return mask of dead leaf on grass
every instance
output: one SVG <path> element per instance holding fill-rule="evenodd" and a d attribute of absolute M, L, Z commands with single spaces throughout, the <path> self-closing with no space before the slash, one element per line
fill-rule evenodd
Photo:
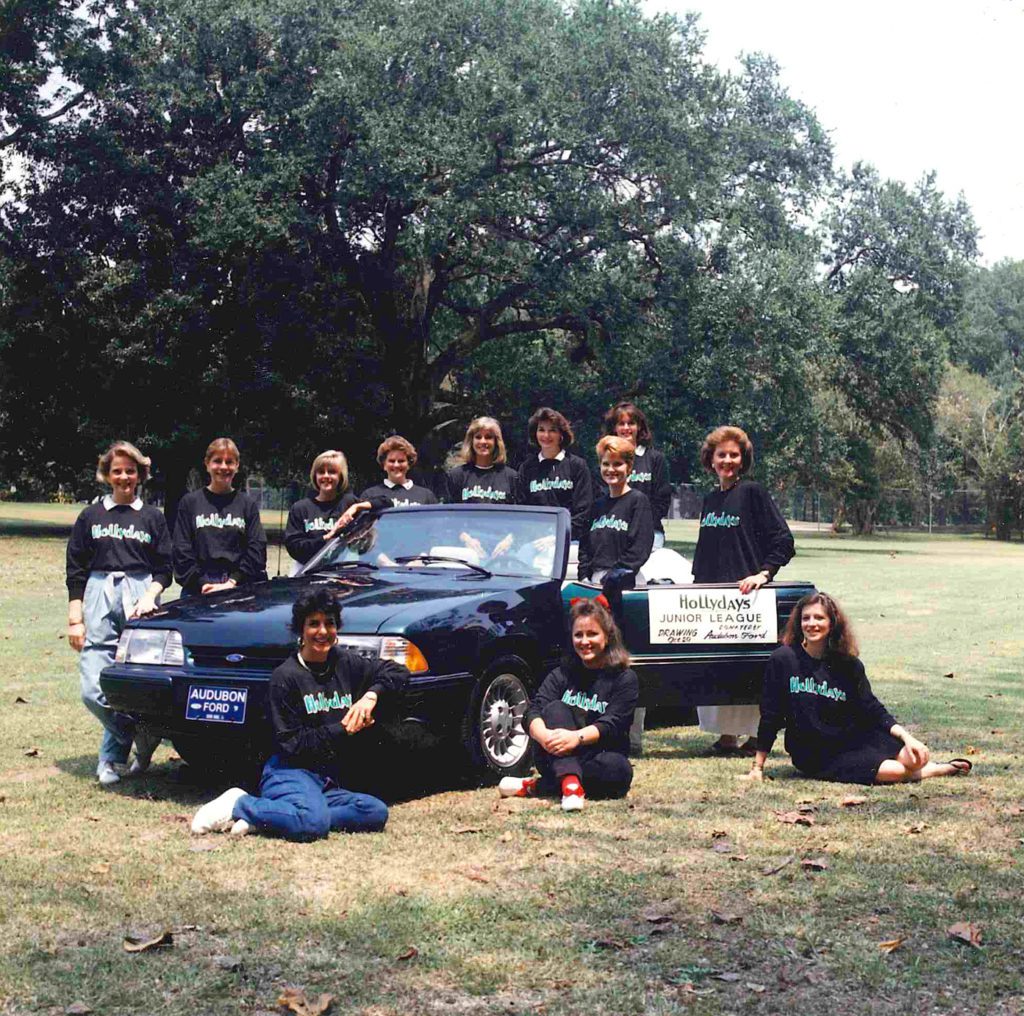
<path fill-rule="evenodd" d="M 661 924 L 673 921 L 677 906 L 677 901 L 673 899 L 654 904 L 644 909 L 641 913 L 642 918 L 649 923 L 656 924 Z"/>
<path fill-rule="evenodd" d="M 24 756 L 29 757 L 38 757 L 40 754 L 40 749 L 37 747 L 30 747 L 23 752 Z"/>
<path fill-rule="evenodd" d="M 878 947 L 883 954 L 887 955 L 892 953 L 901 947 L 907 940 L 907 936 L 899 936 L 899 937 L 878 943 Z"/>
<path fill-rule="evenodd" d="M 77 1001 L 70 1004 L 65 1010 L 66 1016 L 87 1016 L 94 1011 L 86 1002 Z"/>
<path fill-rule="evenodd" d="M 499 837 L 499 841 L 504 843 L 508 843 L 512 841 L 513 837 L 511 832 L 506 831 Z"/>
<path fill-rule="evenodd" d="M 722 854 L 731 854 L 734 850 L 734 845 L 728 840 L 718 840 L 713 842 L 711 848 L 714 852 Z"/>
<path fill-rule="evenodd" d="M 847 808 L 857 807 L 866 803 L 868 799 L 866 796 L 854 795 L 849 795 L 840 800 L 840 807 Z"/>
<path fill-rule="evenodd" d="M 14 704 L 28 704 L 26 699 L 19 695 L 14 699 Z M 72 1003 L 75 1004 L 84 1004 L 84 1003 Z"/>
<path fill-rule="evenodd" d="M 392 886 L 392 892 L 396 895 L 403 897 L 407 897 L 409 895 L 409 891 L 407 888 L 399 886 Z"/>
<path fill-rule="evenodd" d="M 908 834 L 922 834 L 928 827 L 927 823 L 921 823 L 917 823 L 911 826 L 906 830 Z"/>
<path fill-rule="evenodd" d="M 403 962 L 411 960 L 418 956 L 418 949 L 414 946 L 409 946 L 405 951 L 396 958 L 398 962 Z"/>
<path fill-rule="evenodd" d="M 958 922 L 947 928 L 948 935 L 953 939 L 964 942 L 974 948 L 980 948 L 982 937 L 982 927 L 971 922 Z"/>
<path fill-rule="evenodd" d="M 829 860 L 823 856 L 812 858 L 806 858 L 801 860 L 801 866 L 804 870 L 818 872 L 828 870 L 830 866 Z"/>
<path fill-rule="evenodd" d="M 943 674 L 943 677 L 950 679 L 956 678 L 955 677 L 955 672 L 948 672 Z"/>
<path fill-rule="evenodd" d="M 100 875 L 110 874 L 111 866 L 108 862 L 101 862 L 92 866 L 89 870 L 91 874 Z"/>
<path fill-rule="evenodd" d="M 777 810 L 774 814 L 781 823 L 800 825 L 808 827 L 814 825 L 815 819 L 813 815 L 809 814 L 805 814 L 798 811 L 777 812 Z"/>
<path fill-rule="evenodd" d="M 738 924 L 743 922 L 743 915 L 726 911 L 711 910 L 711 917 L 715 923 L 724 924 Z"/>
<path fill-rule="evenodd" d="M 86 821 L 94 822 L 97 823 L 101 821 L 99 816 L 88 814 L 87 813 L 84 817 Z"/>
<path fill-rule="evenodd" d="M 973 893 L 977 892 L 978 888 L 977 884 L 969 884 L 958 889 L 954 894 L 954 899 L 961 902 L 969 898 Z"/>
<path fill-rule="evenodd" d="M 741 975 L 739 973 L 731 972 L 721 972 L 710 975 L 713 979 L 728 983 L 733 983 L 737 982 L 741 979 Z"/>
<path fill-rule="evenodd" d="M 767 866 L 762 869 L 762 875 L 767 876 L 776 874 L 797 860 L 796 855 L 791 855 L 778 862 Z"/>
<path fill-rule="evenodd" d="M 801 814 L 814 814 L 817 810 L 815 805 L 807 802 L 803 802 L 798 805 L 797 811 Z"/>
<path fill-rule="evenodd" d="M 594 941 L 593 946 L 597 949 L 617 951 L 628 948 L 628 944 L 622 940 L 611 938 L 602 938 Z"/>
<path fill-rule="evenodd" d="M 238 971 L 242 968 L 243 964 L 241 957 L 229 955 L 214 956 L 214 964 L 220 969 L 229 972 L 234 972 Z"/>
<path fill-rule="evenodd" d="M 968 756 L 971 755 L 976 755 L 980 753 L 978 748 L 973 745 L 969 745 L 964 749 L 964 754 Z"/>
<path fill-rule="evenodd" d="M 483 831 L 483 826 L 461 826 L 459 827 L 452 827 L 450 831 L 455 835 L 461 835 L 465 834 L 478 833 Z"/>
<path fill-rule="evenodd" d="M 278 1006 L 289 1010 L 299 1016 L 320 1016 L 328 1010 L 333 1002 L 334 996 L 328 993 L 323 993 L 308 997 L 303 989 L 294 987 L 284 988 L 277 1000 Z"/>
<path fill-rule="evenodd" d="M 729 833 L 725 830 L 713 830 L 711 835 L 713 839 L 717 839 L 724 838 L 728 837 Z"/>
<path fill-rule="evenodd" d="M 123 947 L 126 952 L 133 953 L 140 953 L 159 948 L 168 948 L 173 946 L 173 935 L 171 931 L 166 930 L 155 936 L 149 937 L 126 935 L 123 940 Z"/>
<path fill-rule="evenodd" d="M 748 860 L 748 855 L 744 854 L 740 854 L 731 854 L 728 858 L 729 861 L 734 862 L 742 862 Z"/>
<path fill-rule="evenodd" d="M 459 873 L 469 880 L 482 884 L 490 884 L 490 879 L 485 875 L 481 869 L 475 868 L 470 868 L 459 871 Z"/>
<path fill-rule="evenodd" d="M 160 816 L 160 820 L 166 823 L 184 824 L 188 824 L 192 821 L 190 815 L 180 814 L 165 814 Z"/>

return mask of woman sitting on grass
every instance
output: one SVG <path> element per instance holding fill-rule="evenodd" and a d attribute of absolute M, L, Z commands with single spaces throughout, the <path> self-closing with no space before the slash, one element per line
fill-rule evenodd
<path fill-rule="evenodd" d="M 847 617 L 831 595 L 819 592 L 804 596 L 793 609 L 782 638 L 783 644 L 771 654 L 764 678 L 756 753 L 748 779 L 762 781 L 765 761 L 781 728 L 786 727 L 785 746 L 795 767 L 808 777 L 844 783 L 871 784 L 910 782 L 932 777 L 969 774 L 973 766 L 969 760 L 958 757 L 944 763 L 931 762 L 929 749 L 898 724 L 872 692 Z"/>
<path fill-rule="evenodd" d="M 537 792 L 560 790 L 563 811 L 582 810 L 586 790 L 593 797 L 623 797 L 629 790 L 633 770 L 627 758 L 630 727 L 638 698 L 638 679 L 632 668 L 619 630 L 609 611 L 593 598 L 576 602 L 569 611 L 573 653 L 546 677 L 524 716 L 524 724 L 534 741 L 539 777 L 505 777 L 498 786 L 502 797 L 529 796 Z"/>
<path fill-rule="evenodd" d="M 334 595 L 321 587 L 298 598 L 292 609 L 292 629 L 299 638 L 298 651 L 272 672 L 268 693 L 268 708 L 277 752 L 264 765 L 258 797 L 234 787 L 199 809 L 191 824 L 193 834 L 228 831 L 233 835 L 262 832 L 300 841 L 326 837 L 330 831 L 382 831 L 388 818 L 388 807 L 376 797 L 341 789 L 358 762 L 359 746 L 353 746 L 354 736 L 372 726 L 379 697 L 397 699 L 408 682 L 408 670 L 395 662 L 366 659 L 336 645 L 341 609 Z"/>

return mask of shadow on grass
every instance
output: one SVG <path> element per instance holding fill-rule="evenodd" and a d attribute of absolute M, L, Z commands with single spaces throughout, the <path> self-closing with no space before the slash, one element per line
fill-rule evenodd
<path fill-rule="evenodd" d="M 69 524 L 41 522 L 13 519 L 0 519 L 0 535 L 32 537 L 50 537 L 69 538 L 73 527 Z"/>

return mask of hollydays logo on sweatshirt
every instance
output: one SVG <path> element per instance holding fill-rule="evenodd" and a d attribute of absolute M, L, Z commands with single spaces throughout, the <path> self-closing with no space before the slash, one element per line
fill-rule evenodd
<path fill-rule="evenodd" d="M 740 517 L 736 515 L 732 515 L 724 513 L 716 513 L 712 511 L 707 513 L 705 517 L 701 519 L 700 527 L 727 528 L 736 527 L 740 525 Z"/>
<path fill-rule="evenodd" d="M 838 688 L 830 687 L 827 681 L 815 682 L 813 678 L 802 679 L 795 675 L 790 677 L 789 684 L 789 690 L 791 694 L 804 693 L 811 694 L 842 702 L 848 701 L 846 692 Z"/>
<path fill-rule="evenodd" d="M 106 538 L 121 540 L 134 540 L 145 544 L 152 543 L 152 536 L 148 531 L 136 529 L 134 524 L 124 528 L 115 522 L 105 526 L 98 524 L 91 525 L 91 535 L 93 539 Z"/>
<path fill-rule="evenodd" d="M 607 708 L 608 702 L 598 700 L 596 694 L 588 696 L 580 691 L 574 691 L 567 688 L 562 697 L 562 702 L 572 707 L 578 707 L 588 711 L 604 714 Z"/>
<path fill-rule="evenodd" d="M 332 696 L 328 697 L 322 691 L 315 694 L 307 694 L 303 696 L 304 705 L 308 715 L 335 710 L 346 709 L 352 707 L 352 697 L 351 693 L 342 696 L 336 689 Z"/>
<path fill-rule="evenodd" d="M 195 523 L 196 529 L 206 528 L 210 527 L 219 529 L 226 528 L 236 528 L 244 530 L 246 526 L 244 517 L 236 516 L 229 512 L 226 516 L 212 513 L 208 515 L 204 515 L 200 514 L 195 517 Z"/>

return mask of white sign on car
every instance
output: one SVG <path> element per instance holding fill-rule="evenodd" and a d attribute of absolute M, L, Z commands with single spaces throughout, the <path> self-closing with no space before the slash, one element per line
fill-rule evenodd
<path fill-rule="evenodd" d="M 747 643 L 775 645 L 778 640 L 778 631 L 775 589 L 764 588 L 743 595 L 736 587 L 685 589 L 660 589 L 652 585 L 648 590 L 650 637 L 651 645 Z"/>

